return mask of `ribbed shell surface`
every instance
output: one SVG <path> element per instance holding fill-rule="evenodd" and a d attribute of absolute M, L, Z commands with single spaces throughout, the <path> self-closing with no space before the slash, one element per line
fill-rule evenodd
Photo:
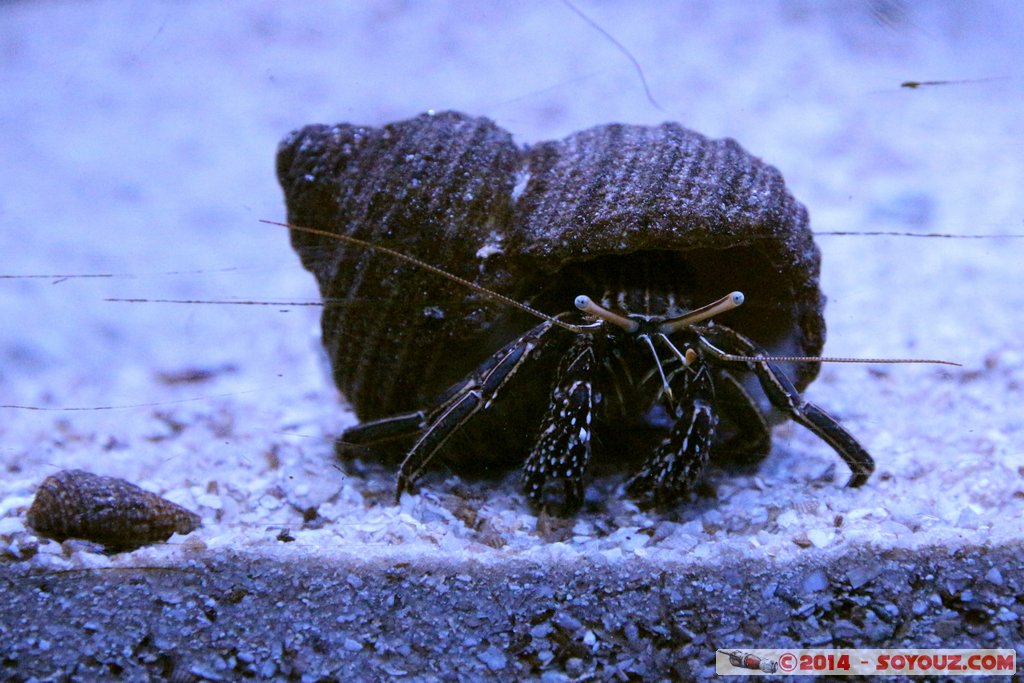
<path fill-rule="evenodd" d="M 490 120 L 447 111 L 375 128 L 345 124 L 308 126 L 287 136 L 278 150 L 277 167 L 291 223 L 355 236 L 414 256 L 512 297 L 570 311 L 576 285 L 573 268 L 599 268 L 610 259 L 629 259 L 616 272 L 629 272 L 631 262 L 651 253 L 682 253 L 692 267 L 698 305 L 738 288 L 747 292 L 748 303 L 727 322 L 776 353 L 818 355 L 824 342 L 823 299 L 818 289 L 819 255 L 809 230 L 806 209 L 787 192 L 780 172 L 746 152 L 733 140 L 712 140 L 672 123 L 652 127 L 611 124 L 579 132 L 559 141 L 521 147 Z M 536 321 L 500 307 L 472 292 L 390 257 L 293 230 L 292 241 L 305 266 L 315 274 L 325 302 L 321 328 L 336 382 L 363 421 L 422 406 Z M 816 363 L 795 366 L 796 382 L 801 389 L 818 373 Z"/>

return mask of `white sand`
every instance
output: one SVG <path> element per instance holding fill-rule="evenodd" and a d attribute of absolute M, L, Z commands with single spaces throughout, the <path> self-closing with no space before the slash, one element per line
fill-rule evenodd
<path fill-rule="evenodd" d="M 828 365 L 807 395 L 842 418 L 878 461 L 878 472 L 860 491 L 842 489 L 847 469 L 827 447 L 793 425 L 776 430 L 776 448 L 755 477 L 713 473 L 718 501 L 702 500 L 668 516 L 640 513 L 610 481 L 598 484 L 608 508 L 540 531 L 511 480 L 503 486 L 432 476 L 421 494 L 391 506 L 392 472 L 344 472 L 333 459 L 331 439 L 352 421 L 320 367 L 316 307 L 108 303 L 105 298 L 315 301 L 314 281 L 298 264 L 283 231 L 256 222 L 284 216 L 273 172 L 275 145 L 291 129 L 313 122 L 385 123 L 433 108 L 490 116 L 525 142 L 555 138 L 596 123 L 677 121 L 714 137 L 729 136 L 781 169 L 818 231 L 885 230 L 965 234 L 1024 233 L 1024 12 L 1011 2 L 581 3 L 580 7 L 633 51 L 662 110 L 651 105 L 631 64 L 613 45 L 559 2 L 487 3 L 131 3 L 109 2 L 25 2 L 0 5 L 0 160 L 0 273 L 54 277 L 0 280 L 0 405 L 0 418 L 0 555 L 48 566 L 168 561 L 204 546 L 273 554 L 467 554 L 483 561 L 580 554 L 698 561 L 730 554 L 785 559 L 822 549 L 999 543 L 1024 538 L 1024 344 L 1021 340 L 1024 239 L 942 240 L 822 236 L 823 287 L 828 296 L 829 356 L 944 357 L 965 367 Z M 125 477 L 200 512 L 205 526 L 188 538 L 112 559 L 36 540 L 20 523 L 35 487 L 47 474 L 70 466 Z M 169 385 L 158 378 L 194 368 L 218 371 L 209 382 Z M 940 79 L 973 82 L 907 89 L 899 83 Z M 312 506 L 322 518 L 304 530 L 301 511 Z M 92 279 L 60 277 L 88 273 L 116 275 Z M 275 540 L 287 528 L 296 543 Z"/>

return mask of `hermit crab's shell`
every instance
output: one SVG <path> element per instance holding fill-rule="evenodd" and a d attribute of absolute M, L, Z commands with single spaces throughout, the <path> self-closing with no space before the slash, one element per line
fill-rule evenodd
<path fill-rule="evenodd" d="M 823 298 L 818 288 L 820 257 L 809 230 L 806 209 L 789 194 L 778 170 L 746 152 L 733 139 L 712 140 L 671 122 L 655 127 L 615 124 L 595 127 L 558 141 L 522 147 L 490 120 L 447 111 L 379 127 L 311 125 L 288 136 L 279 147 L 277 169 L 292 224 L 343 233 L 396 249 L 554 314 L 572 309 L 573 300 L 585 284 L 612 270 L 620 282 L 639 277 L 654 263 L 677 274 L 698 306 L 737 289 L 746 293 L 746 304 L 721 319 L 777 355 L 819 355 L 824 341 Z M 536 321 L 431 274 L 384 256 L 321 237 L 293 231 L 291 239 L 305 266 L 315 274 L 325 303 L 321 329 L 337 383 L 363 421 L 422 406 Z M 788 365 L 800 390 L 816 376 L 817 364 Z"/>

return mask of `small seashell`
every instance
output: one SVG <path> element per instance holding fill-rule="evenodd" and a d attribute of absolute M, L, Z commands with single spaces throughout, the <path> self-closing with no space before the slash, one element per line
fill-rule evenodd
<path fill-rule="evenodd" d="M 26 517 L 27 524 L 40 535 L 60 542 L 69 538 L 85 539 L 102 544 L 109 550 L 128 550 L 167 540 L 173 533 L 188 534 L 200 525 L 200 516 L 168 500 L 120 478 L 102 476 L 81 470 L 64 470 L 46 478 L 40 486 Z"/>

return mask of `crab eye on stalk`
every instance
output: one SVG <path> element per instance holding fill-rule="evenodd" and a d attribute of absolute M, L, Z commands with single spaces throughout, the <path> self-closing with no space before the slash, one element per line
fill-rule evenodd
<path fill-rule="evenodd" d="M 621 328 L 629 333 L 635 333 L 639 328 L 639 323 L 626 317 L 619 315 L 600 306 L 586 295 L 579 295 L 574 299 L 575 306 L 582 312 Z"/>
<path fill-rule="evenodd" d="M 742 292 L 735 291 L 707 305 L 673 319 L 667 320 L 661 324 L 659 329 L 662 333 L 667 335 L 684 328 L 704 321 L 720 314 L 739 307 L 744 303 L 745 298 Z"/>

